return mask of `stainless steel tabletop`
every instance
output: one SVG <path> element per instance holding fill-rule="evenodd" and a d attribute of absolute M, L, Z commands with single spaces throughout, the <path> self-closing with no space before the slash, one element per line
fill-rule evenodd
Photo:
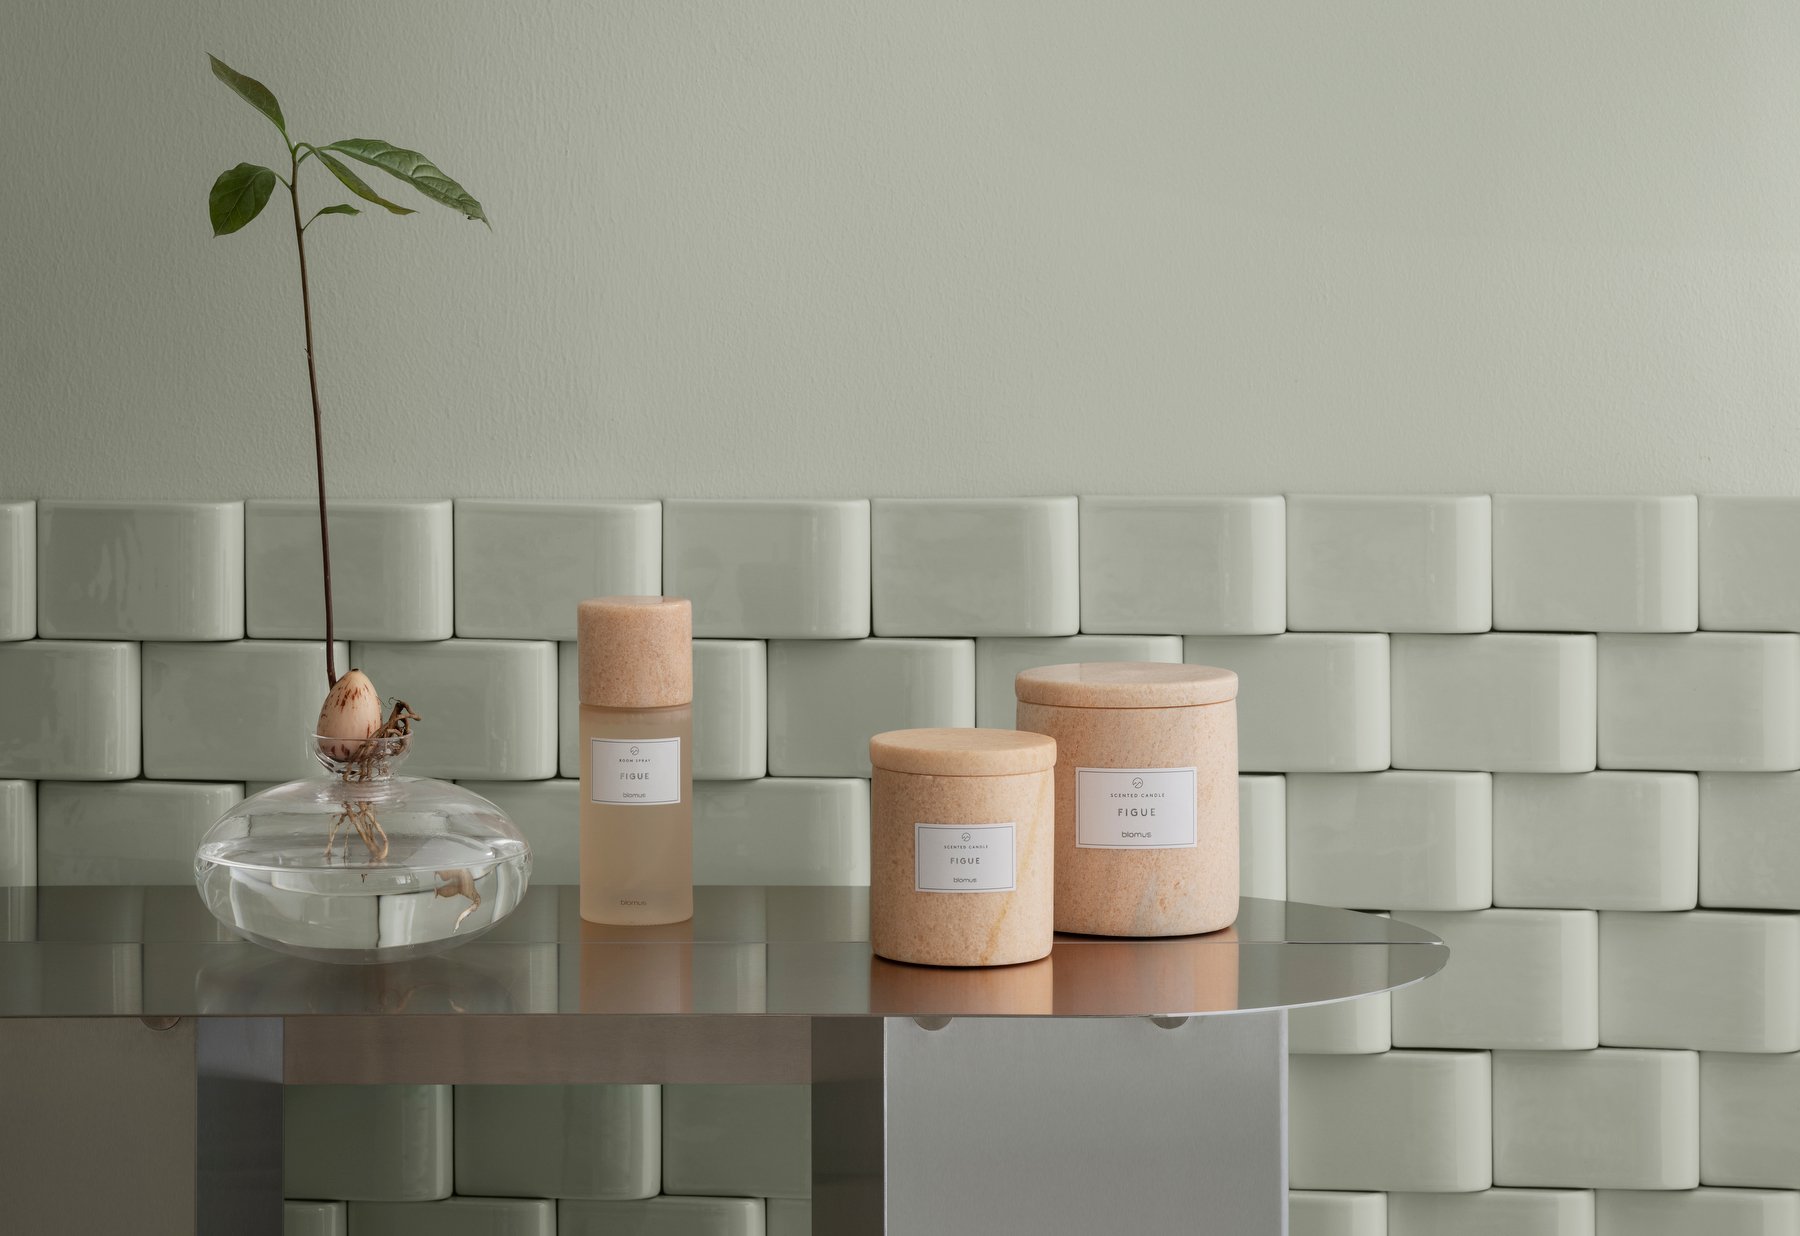
<path fill-rule="evenodd" d="M 950 970 L 893 963 L 874 956 L 868 943 L 866 887 L 697 887 L 692 921 L 662 928 L 611 928 L 582 922 L 572 886 L 534 886 L 510 919 L 479 939 L 438 957 L 379 966 L 337 966 L 280 956 L 230 935 L 187 886 L 0 887 L 0 1016 L 359 1016 L 487 1014 L 877 1016 L 1180 1016 L 1294 1007 L 1348 999 L 1410 984 L 1438 972 L 1449 954 L 1440 940 L 1421 929 L 1381 917 L 1300 903 L 1244 898 L 1234 927 L 1202 936 L 1130 940 L 1058 935 L 1051 957 L 1021 966 Z"/>

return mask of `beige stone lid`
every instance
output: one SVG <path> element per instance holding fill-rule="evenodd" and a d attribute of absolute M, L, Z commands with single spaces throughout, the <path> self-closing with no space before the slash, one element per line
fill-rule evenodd
<path fill-rule="evenodd" d="M 1046 735 L 1010 730 L 963 728 L 924 728 L 884 732 L 870 739 L 871 762 L 876 768 L 899 773 L 948 776 L 990 776 L 1013 775 L 1049 770 L 1056 765 L 1056 740 Z"/>
<path fill-rule="evenodd" d="M 1211 705 L 1233 700 L 1237 697 L 1238 679 L 1234 671 L 1208 666 L 1144 662 L 1084 662 L 1040 667 L 1019 672 L 1014 683 L 1018 701 L 1051 706 L 1102 708 L 1155 708 Z"/>
<path fill-rule="evenodd" d="M 591 599 L 578 603 L 579 698 L 584 705 L 619 708 L 669 707 L 692 703 L 692 608 L 688 599 L 656 596 L 624 596 Z"/>

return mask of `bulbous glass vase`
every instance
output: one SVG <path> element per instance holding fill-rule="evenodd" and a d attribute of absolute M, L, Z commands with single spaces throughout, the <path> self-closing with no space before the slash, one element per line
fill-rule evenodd
<path fill-rule="evenodd" d="M 373 963 L 412 959 L 436 953 L 482 935 L 514 911 L 529 884 L 531 849 L 510 819 L 494 803 L 449 782 L 393 775 L 393 769 L 408 752 L 410 735 L 360 741 L 314 736 L 314 750 L 331 777 L 289 782 L 240 801 L 210 828 L 195 855 L 195 878 L 200 894 L 215 917 L 244 937 L 279 952 L 334 963 Z"/>

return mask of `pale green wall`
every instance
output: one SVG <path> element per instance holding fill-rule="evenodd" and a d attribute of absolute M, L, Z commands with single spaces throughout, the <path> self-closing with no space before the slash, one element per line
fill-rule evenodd
<path fill-rule="evenodd" d="M 305 492 L 309 462 L 290 239 L 273 213 L 231 240 L 209 240 L 203 201 L 213 175 L 240 159 L 275 159 L 275 136 L 206 72 L 207 49 L 270 83 L 303 136 L 385 136 L 433 154 L 490 206 L 494 234 L 447 214 L 326 221 L 314 234 L 335 489 L 346 494 L 816 494 L 1335 489 L 1800 491 L 1800 6 L 1675 0 L 1308 3 L 1056 0 L 497 2 L 493 0 L 7 0 L 0 27 L 0 495 L 238 496 Z"/>

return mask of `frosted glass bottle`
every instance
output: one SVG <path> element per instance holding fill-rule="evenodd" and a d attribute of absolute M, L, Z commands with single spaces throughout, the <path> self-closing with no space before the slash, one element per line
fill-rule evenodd
<path fill-rule="evenodd" d="M 619 925 L 680 923 L 692 917 L 692 675 L 691 606 L 685 598 L 615 597 L 583 601 L 579 608 L 581 916 L 590 922 Z"/>

